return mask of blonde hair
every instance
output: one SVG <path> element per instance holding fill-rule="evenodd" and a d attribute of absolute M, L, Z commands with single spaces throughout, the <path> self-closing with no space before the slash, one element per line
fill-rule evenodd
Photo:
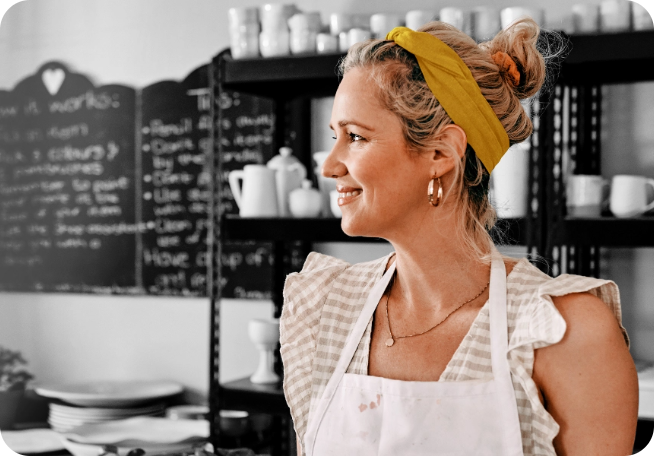
<path fill-rule="evenodd" d="M 544 83 L 546 75 L 545 60 L 537 46 L 540 29 L 532 19 L 523 19 L 497 34 L 492 40 L 477 44 L 473 39 L 450 25 L 440 22 L 431 22 L 418 30 L 435 36 L 452 48 L 469 68 L 481 91 L 507 132 L 511 145 L 526 140 L 531 134 L 533 129 L 531 120 L 520 101 L 536 94 Z M 415 56 L 392 41 L 371 40 L 353 46 L 340 64 L 340 74 L 344 75 L 353 68 L 365 68 L 371 80 L 377 85 L 379 97 L 384 107 L 398 116 L 401 121 L 405 140 L 410 150 L 436 150 L 454 152 L 448 143 L 439 139 L 442 128 L 453 122 L 427 86 Z M 498 219 L 488 197 L 489 175 L 469 144 L 465 154 L 455 172 L 454 184 L 448 193 L 457 195 L 462 209 L 458 222 L 464 243 L 477 258 L 488 263 L 493 242 L 489 232 Z M 514 86 L 510 75 L 496 64 L 491 55 L 500 51 L 507 53 L 515 62 L 520 74 L 520 83 Z"/>

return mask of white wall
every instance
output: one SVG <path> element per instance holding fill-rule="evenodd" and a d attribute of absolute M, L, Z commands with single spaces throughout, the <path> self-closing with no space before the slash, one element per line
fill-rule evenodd
<path fill-rule="evenodd" d="M 179 381 L 189 388 L 191 401 L 201 401 L 208 391 L 209 327 L 209 305 L 204 299 L 0 293 L 0 343 L 23 351 L 39 381 L 71 381 L 97 378 L 126 379 L 168 378 Z M 88 75 L 96 84 L 119 83 L 141 87 L 162 79 L 180 79 L 228 45 L 226 9 L 233 6 L 258 5 L 262 1 L 250 0 L 28 0 L 14 6 L 3 19 L 0 29 L 0 88 L 9 89 L 48 60 L 61 60 L 74 71 Z M 625 308 L 637 353 L 654 360 L 654 331 L 651 298 L 654 294 L 651 278 L 654 267 L 652 252 L 629 252 L 616 254 L 621 267 L 608 270 L 626 292 Z M 244 377 L 255 369 L 256 353 L 246 336 L 248 318 L 270 316 L 273 308 L 269 302 L 225 300 L 222 305 L 222 380 Z M 604 151 L 633 151 L 628 159 L 616 158 L 615 163 L 629 163 L 631 172 L 644 172 L 639 160 L 650 160 L 647 175 L 654 176 L 649 149 L 651 129 L 637 127 L 651 125 L 654 90 L 650 84 L 625 89 L 610 100 L 622 102 L 626 92 L 637 105 L 635 109 L 628 102 L 620 111 L 626 119 L 616 119 L 611 131 L 622 138 Z M 332 12 L 374 13 L 379 12 L 402 12 L 412 9 L 437 9 L 447 4 L 427 0 L 410 0 L 401 4 L 390 0 L 296 0 L 302 10 L 320 10 L 325 18 Z M 528 6 L 546 5 L 548 22 L 555 26 L 560 25 L 569 12 L 570 2 L 562 0 L 539 1 L 535 0 L 515 1 L 459 0 L 456 5 L 467 7 L 485 4 L 501 7 L 518 3 Z M 380 256 L 388 251 L 384 246 L 352 250 L 337 245 L 321 247 L 327 251 L 353 261 Z M 323 108 L 316 108 L 321 118 L 329 117 L 323 102 Z M 319 139 L 316 146 L 327 147 L 327 140 Z M 640 274 L 629 273 L 635 266 Z"/>

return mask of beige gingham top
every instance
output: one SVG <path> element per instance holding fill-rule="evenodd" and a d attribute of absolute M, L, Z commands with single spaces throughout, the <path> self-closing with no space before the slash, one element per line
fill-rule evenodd
<path fill-rule="evenodd" d="M 315 401 L 322 393 L 335 367 L 347 337 L 354 325 L 374 284 L 381 279 L 391 255 L 371 262 L 351 265 L 339 259 L 316 253 L 310 253 L 301 272 L 291 274 L 287 277 L 284 290 L 284 304 L 280 325 L 281 354 L 284 365 L 284 390 L 299 440 L 303 441 L 310 409 Z M 552 297 L 578 292 L 590 292 L 606 303 L 621 325 L 621 312 L 618 288 L 612 281 L 569 275 L 551 278 L 523 259 L 518 262 L 507 277 L 507 311 L 509 342 L 509 362 L 516 396 L 525 456 L 538 455 L 556 455 L 552 442 L 560 427 L 545 409 L 539 398 L 537 387 L 532 378 L 534 350 L 559 342 L 565 333 L 566 323 L 552 302 Z M 481 310 L 438 381 L 488 380 L 492 379 L 488 303 Z M 372 323 L 372 317 L 346 372 L 367 376 Z"/>

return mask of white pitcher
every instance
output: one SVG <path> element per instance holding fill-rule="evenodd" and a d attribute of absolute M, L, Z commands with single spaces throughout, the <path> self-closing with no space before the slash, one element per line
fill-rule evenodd
<path fill-rule="evenodd" d="M 245 165 L 243 170 L 235 170 L 230 172 L 228 178 L 230 187 L 235 200 L 239 208 L 239 213 L 241 217 L 275 217 L 279 215 L 276 194 L 275 171 L 263 165 L 253 164 Z M 242 190 L 239 180 L 243 181 Z"/>

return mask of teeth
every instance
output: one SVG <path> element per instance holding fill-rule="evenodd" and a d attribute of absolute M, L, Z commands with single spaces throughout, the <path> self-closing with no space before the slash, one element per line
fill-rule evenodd
<path fill-rule="evenodd" d="M 355 190 L 351 192 L 342 193 L 344 192 L 339 192 L 339 197 L 341 198 L 357 196 L 360 194 L 361 194 L 361 190 Z"/>

